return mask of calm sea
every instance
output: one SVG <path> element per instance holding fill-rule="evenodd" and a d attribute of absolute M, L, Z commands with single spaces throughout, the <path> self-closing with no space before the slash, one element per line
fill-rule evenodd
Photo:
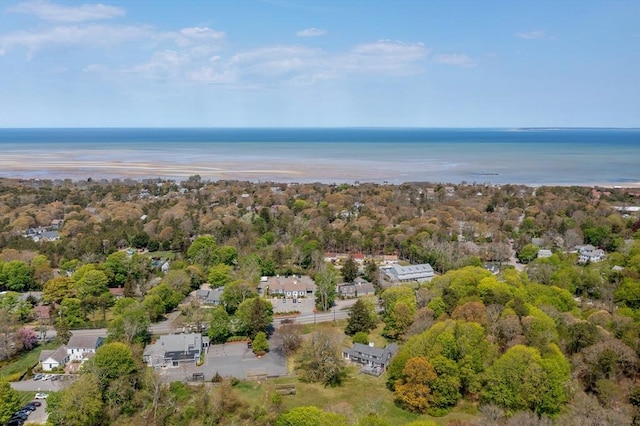
<path fill-rule="evenodd" d="M 640 183 L 640 129 L 387 129 L 365 128 L 315 129 L 153 129 L 0 129 L 0 177 L 44 178 L 155 177 L 180 179 L 198 173 L 204 178 L 310 182 L 335 182 L 370 181 L 396 183 L 419 181 L 459 183 L 464 182 L 517 183 L 536 185 L 623 185 Z"/>

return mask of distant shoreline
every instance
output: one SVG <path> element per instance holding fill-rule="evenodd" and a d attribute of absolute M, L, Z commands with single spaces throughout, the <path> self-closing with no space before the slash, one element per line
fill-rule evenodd
<path fill-rule="evenodd" d="M 292 168 L 290 164 L 273 165 L 269 168 L 260 168 L 258 164 L 244 164 L 243 168 L 239 163 L 195 164 L 186 165 L 174 163 L 154 164 L 135 162 L 102 162 L 98 161 L 84 162 L 71 161 L 63 164 L 48 162 L 44 163 L 31 160 L 14 158 L 13 160 L 0 159 L 0 178 L 6 179 L 41 180 L 70 179 L 75 182 L 79 181 L 107 179 L 129 179 L 140 181 L 144 179 L 185 180 L 191 176 L 198 175 L 204 180 L 232 180 L 260 182 L 299 183 L 310 183 L 317 182 L 325 184 L 359 182 L 363 183 L 396 184 L 414 183 L 415 181 L 401 181 L 391 174 L 379 177 L 376 171 L 354 170 L 345 170 L 327 165 L 302 165 Z M 568 187 L 572 186 L 610 188 L 640 188 L 640 182 L 594 182 L 572 183 L 491 182 L 491 178 L 499 175 L 488 173 L 470 175 L 470 180 L 455 182 L 432 180 L 416 181 L 458 185 L 464 183 L 499 185 L 521 185 L 531 187 L 556 186 Z"/>
<path fill-rule="evenodd" d="M 0 130 L 0 177 L 53 179 L 68 178 L 73 180 L 127 178 L 139 179 L 150 178 L 181 180 L 196 174 L 207 180 L 227 180 L 336 183 L 367 182 L 401 184 L 407 182 L 469 183 L 499 185 L 516 184 L 534 187 L 553 185 L 569 186 L 636 187 L 640 186 L 640 130 L 566 129 L 560 131 L 545 129 L 528 130 L 420 129 L 325 128 L 321 129 L 139 129 L 72 129 Z"/>

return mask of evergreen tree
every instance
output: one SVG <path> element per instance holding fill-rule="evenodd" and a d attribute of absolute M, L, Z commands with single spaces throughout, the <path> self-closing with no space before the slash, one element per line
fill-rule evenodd
<path fill-rule="evenodd" d="M 348 283 L 352 283 L 358 275 L 358 267 L 353 257 L 349 256 L 346 260 L 343 266 L 341 271 L 344 281 Z"/>
<path fill-rule="evenodd" d="M 252 347 L 253 351 L 256 355 L 260 356 L 266 353 L 269 349 L 269 344 L 265 332 L 258 332 L 252 343 Z"/>
<path fill-rule="evenodd" d="M 369 333 L 375 326 L 375 322 L 372 318 L 367 306 L 362 299 L 358 299 L 351 309 L 347 325 L 345 329 L 345 334 L 352 336 L 359 332 Z"/>

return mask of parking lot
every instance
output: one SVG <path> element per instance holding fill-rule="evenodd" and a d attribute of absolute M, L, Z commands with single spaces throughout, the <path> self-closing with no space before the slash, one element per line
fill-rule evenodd
<path fill-rule="evenodd" d="M 36 380 L 30 379 L 17 382 L 11 382 L 11 386 L 18 391 L 31 391 L 38 392 L 59 391 L 65 388 L 75 380 L 75 375 L 59 375 L 59 380 Z"/>
<path fill-rule="evenodd" d="M 274 350 L 259 358 L 248 347 L 246 342 L 240 342 L 209 346 L 203 366 L 195 366 L 157 369 L 157 371 L 166 382 L 191 380 L 194 373 L 203 373 L 205 381 L 211 381 L 217 372 L 221 377 L 235 377 L 239 379 L 247 379 L 247 374 L 256 371 L 266 371 L 268 376 L 282 376 L 287 374 L 286 363 L 286 358 Z"/>
<path fill-rule="evenodd" d="M 36 406 L 34 411 L 28 412 L 28 416 L 23 423 L 28 424 L 45 424 L 47 420 L 48 415 L 46 412 L 46 399 L 39 399 L 37 400 L 41 405 L 37 407 Z"/>

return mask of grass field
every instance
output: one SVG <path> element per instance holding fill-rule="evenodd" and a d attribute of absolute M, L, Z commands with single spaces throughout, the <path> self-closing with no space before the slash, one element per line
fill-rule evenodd
<path fill-rule="evenodd" d="M 357 373 L 357 368 L 350 368 L 348 378 L 342 386 L 333 388 L 317 384 L 303 383 L 295 378 L 281 378 L 261 383 L 242 382 L 235 387 L 242 397 L 254 404 L 258 401 L 263 401 L 266 406 L 275 392 L 276 384 L 293 384 L 296 388 L 296 395 L 283 395 L 281 407 L 283 411 L 299 406 L 315 406 L 328 411 L 336 412 L 346 415 L 351 425 L 370 413 L 376 413 L 379 417 L 383 418 L 391 425 L 402 425 L 415 420 L 431 420 L 443 425 L 455 420 L 469 420 L 477 418 L 473 413 L 474 407 L 465 406 L 460 409 L 455 409 L 445 417 L 437 418 L 426 415 L 422 416 L 410 413 L 399 408 L 393 402 L 393 393 L 385 389 L 385 377 L 375 377 Z"/>
<path fill-rule="evenodd" d="M 0 368 L 0 377 L 7 377 L 15 374 L 24 372 L 38 363 L 38 359 L 40 354 L 43 349 L 55 349 L 58 345 L 52 341 L 43 345 L 38 346 L 30 351 L 19 356 Z"/>

